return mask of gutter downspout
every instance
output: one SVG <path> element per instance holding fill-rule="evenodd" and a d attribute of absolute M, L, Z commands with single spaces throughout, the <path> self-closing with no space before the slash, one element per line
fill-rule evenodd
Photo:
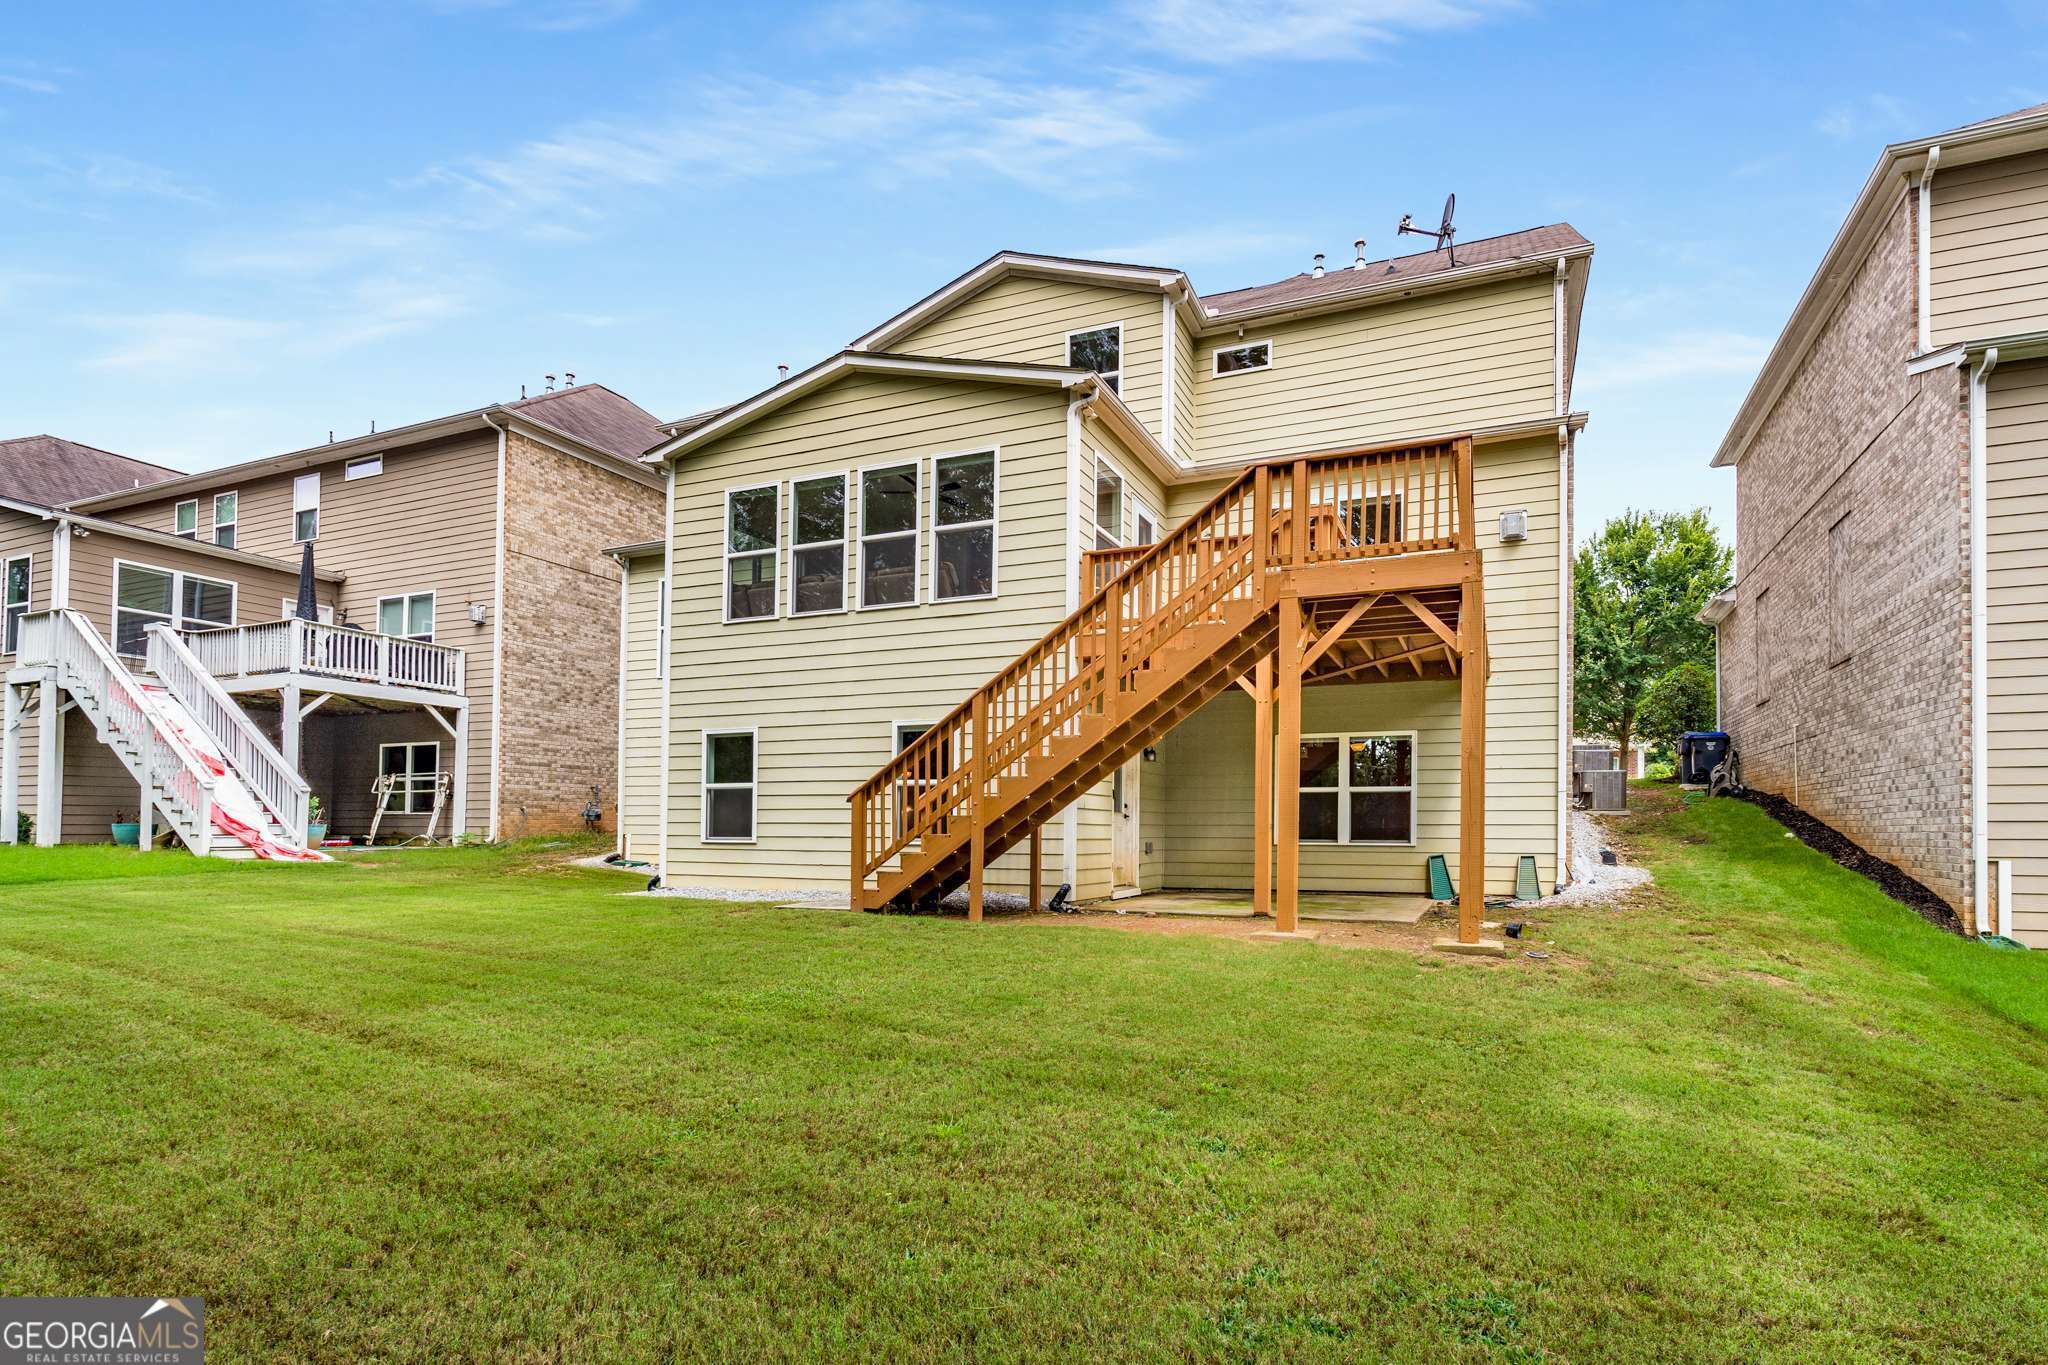
<path fill-rule="evenodd" d="M 500 838 L 503 741 L 503 646 L 505 630 L 504 615 L 506 564 L 506 511 L 507 427 L 487 411 L 482 419 L 496 431 L 496 491 L 492 639 L 491 722 L 489 740 L 489 760 L 490 784 L 486 838 L 493 843 Z"/>
<path fill-rule="evenodd" d="M 1573 639 L 1572 604 L 1572 565 L 1573 443 L 1568 424 L 1562 420 L 1567 414 L 1565 366 L 1567 259 L 1558 258 L 1553 285 L 1554 413 L 1560 420 L 1557 429 L 1559 466 L 1558 543 L 1558 732 L 1557 817 L 1555 887 L 1561 891 L 1568 878 L 1568 830 L 1570 805 L 1571 661 Z"/>
<path fill-rule="evenodd" d="M 1988 379 L 1998 362 L 1998 349 L 1992 346 L 1983 353 L 1969 373 L 1970 620 L 1972 896 L 1979 935 L 2000 933 L 2003 906 L 1988 914 L 1988 729 L 1985 715 L 1988 702 L 1988 617 L 1985 537 L 1987 533 L 1986 470 Z"/>
<path fill-rule="evenodd" d="M 1924 166 L 1918 181 L 1917 258 L 1917 353 L 1924 354 L 1931 350 L 1931 184 L 1941 153 L 1940 145 L 1929 148 Z"/>
<path fill-rule="evenodd" d="M 657 875 L 665 887 L 670 881 L 670 811 L 673 716 L 671 712 L 674 674 L 672 655 L 673 624 L 676 608 L 672 574 L 676 487 L 675 462 L 671 459 L 662 462 L 665 492 L 661 581 L 657 588 L 657 616 L 659 704 L 659 791 Z"/>
<path fill-rule="evenodd" d="M 626 772 L 626 710 L 629 631 L 628 626 L 630 578 L 630 562 L 624 555 L 613 554 L 606 556 L 615 562 L 621 573 L 618 622 L 619 638 L 617 683 L 617 731 L 614 792 L 615 796 L 615 852 L 622 858 L 627 858 L 624 783 Z"/>

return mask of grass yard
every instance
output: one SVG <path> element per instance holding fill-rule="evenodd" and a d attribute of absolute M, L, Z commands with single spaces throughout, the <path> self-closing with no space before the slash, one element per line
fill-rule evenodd
<path fill-rule="evenodd" d="M 1576 909 L 1543 922 L 1550 962 L 1477 963 L 1397 952 L 1114 932 L 1078 924 L 966 923 L 620 897 L 623 877 L 559 866 L 560 851 L 526 848 L 393 854 L 319 867 L 227 866 L 101 850 L 0 850 L 0 1291 L 205 1295 L 213 1360 L 613 1360 L 849 1357 L 880 1359 L 2027 1360 L 2048 1356 L 2048 955 L 1997 952 L 1942 935 L 1733 801 L 1683 807 L 1667 792 L 1627 827 L 1661 884 L 1627 909 Z"/>

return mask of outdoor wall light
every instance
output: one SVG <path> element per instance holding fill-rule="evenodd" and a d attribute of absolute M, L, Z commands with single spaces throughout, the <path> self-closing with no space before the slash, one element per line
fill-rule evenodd
<path fill-rule="evenodd" d="M 488 613 L 488 604 L 481 602 L 471 602 L 468 607 L 468 616 L 473 625 L 481 625 L 485 623 Z"/>
<path fill-rule="evenodd" d="M 1158 752 L 1156 748 L 1148 747 L 1142 750 L 1142 759 L 1146 762 L 1156 762 L 1158 759 Z"/>

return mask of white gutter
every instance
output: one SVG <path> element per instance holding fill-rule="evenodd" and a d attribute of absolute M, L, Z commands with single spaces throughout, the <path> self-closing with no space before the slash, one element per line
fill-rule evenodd
<path fill-rule="evenodd" d="M 490 789 L 488 803 L 487 839 L 495 843 L 500 836 L 503 741 L 503 646 L 505 629 L 503 616 L 506 568 L 506 483 L 507 429 L 501 422 L 486 413 L 483 419 L 496 430 L 496 498 L 491 658 L 492 664 L 489 758 Z"/>
<path fill-rule="evenodd" d="M 1988 702 L 1988 613 L 1986 581 L 1986 468 L 1988 379 L 1998 362 L 1998 349 L 1987 348 L 1969 372 L 1970 591 L 1972 891 L 1979 935 L 2000 932 L 1999 913 L 1988 913 L 1988 729 L 1985 715 Z"/>
<path fill-rule="evenodd" d="M 1918 353 L 1924 354 L 1932 349 L 1931 334 L 1931 215 L 1932 209 L 1931 186 L 1942 148 L 1937 144 L 1928 149 L 1925 165 L 1918 179 L 1917 272 Z"/>

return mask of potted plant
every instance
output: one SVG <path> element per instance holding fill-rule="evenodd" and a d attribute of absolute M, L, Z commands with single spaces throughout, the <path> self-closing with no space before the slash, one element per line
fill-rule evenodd
<path fill-rule="evenodd" d="M 125 812 L 117 811 L 114 815 L 111 824 L 112 841 L 118 846 L 139 846 L 139 822 L 131 819 Z"/>
<path fill-rule="evenodd" d="M 321 800 L 317 795 L 310 795 L 308 803 L 308 819 L 306 839 L 308 847 L 317 848 L 324 840 L 327 830 L 327 825 Z"/>

